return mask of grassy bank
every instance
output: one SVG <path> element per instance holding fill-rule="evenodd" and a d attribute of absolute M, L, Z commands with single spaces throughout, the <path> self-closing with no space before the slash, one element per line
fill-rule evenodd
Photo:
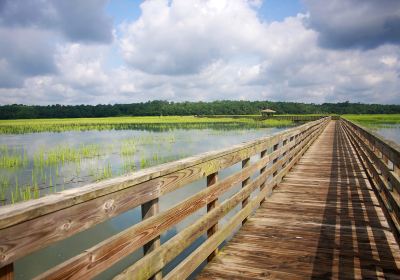
<path fill-rule="evenodd" d="M 360 125 L 371 126 L 394 125 L 400 124 L 400 114 L 374 114 L 356 115 L 352 115 L 348 114 L 350 115 L 342 115 L 342 117 L 347 119 L 362 124 Z"/>
<path fill-rule="evenodd" d="M 292 121 L 270 119 L 272 120 L 257 121 L 250 118 L 232 118 L 228 117 L 214 118 L 187 116 L 163 116 L 161 117 L 121 117 L 99 118 L 81 118 L 59 119 L 37 119 L 15 120 L 0 120 L 0 134 L 15 134 L 37 132 L 58 132 L 74 130 L 78 131 L 91 130 L 126 129 L 144 128 L 167 129 L 176 127 L 181 128 L 205 128 L 211 125 L 222 125 L 227 127 L 241 125 L 247 125 L 250 127 L 265 127 L 288 126 L 292 124 Z"/>

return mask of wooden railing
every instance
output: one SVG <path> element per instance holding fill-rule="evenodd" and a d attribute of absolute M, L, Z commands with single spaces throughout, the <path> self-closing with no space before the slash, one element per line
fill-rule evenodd
<path fill-rule="evenodd" d="M 47 196 L 42 198 L 0 208 L 0 278 L 13 279 L 13 262 L 27 255 L 85 230 L 136 207 L 141 206 L 142 212 L 142 221 L 110 237 L 70 259 L 37 276 L 37 279 L 86 279 L 96 276 L 142 247 L 145 256 L 122 272 L 116 279 L 128 278 L 133 279 L 162 278 L 162 269 L 200 236 L 207 233 L 207 240 L 202 244 L 169 273 L 164 277 L 170 279 L 182 279 L 189 275 L 205 260 L 210 259 L 217 253 L 218 247 L 258 207 L 293 166 L 322 131 L 331 118 L 327 117 L 263 138 L 218 151 L 211 152 L 147 169 L 128 175 Z M 163 212 L 159 211 L 158 201 L 162 196 L 202 178 L 206 178 L 207 188 L 202 188 L 196 193 Z M 161 245 L 159 236 L 184 219 L 203 207 L 207 208 L 207 213 Z M 217 172 L 241 162 L 242 170 L 219 181 Z M 240 203 L 243 208 L 231 218 L 222 227 L 219 221 Z M 234 186 L 241 183 L 242 188 L 226 200 L 218 201 L 219 197 Z M 255 196 L 250 195 L 258 188 L 260 192 Z M 250 161 L 251 157 L 258 160 L 254 163 Z M 251 179 L 253 174 L 259 174 L 255 179 Z"/>
<path fill-rule="evenodd" d="M 285 120 L 289 120 L 295 122 L 301 122 L 312 121 L 320 119 L 326 117 L 326 115 L 275 115 L 273 116 L 268 116 L 270 117 L 265 116 L 261 117 L 264 119 L 268 119 Z"/>
<path fill-rule="evenodd" d="M 367 172 L 369 177 L 373 182 L 384 206 L 390 216 L 390 219 L 399 237 L 400 229 L 400 147 L 393 142 L 389 141 L 369 130 L 341 117 L 340 121 L 360 158 Z"/>

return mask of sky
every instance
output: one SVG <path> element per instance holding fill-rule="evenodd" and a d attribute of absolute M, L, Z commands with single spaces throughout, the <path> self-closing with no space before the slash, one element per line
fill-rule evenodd
<path fill-rule="evenodd" d="M 121 0 L 0 0 L 0 104 L 108 104 L 144 102 L 150 100 L 184 101 L 249 100 L 291 101 L 313 103 L 349 101 L 367 103 L 400 104 L 400 0 L 394 0 L 207 0 L 151 0 L 145 1 Z"/>

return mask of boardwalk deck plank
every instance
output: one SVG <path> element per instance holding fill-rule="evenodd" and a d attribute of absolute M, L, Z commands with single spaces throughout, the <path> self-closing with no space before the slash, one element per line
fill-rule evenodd
<path fill-rule="evenodd" d="M 358 278 L 379 279 L 400 279 L 400 249 L 374 191 L 360 162 L 349 140 L 337 122 L 332 121 L 321 135 L 293 169 L 276 188 L 271 197 L 267 199 L 255 213 L 212 261 L 208 264 L 196 279 L 325 279 L 329 278 L 352 279 Z"/>

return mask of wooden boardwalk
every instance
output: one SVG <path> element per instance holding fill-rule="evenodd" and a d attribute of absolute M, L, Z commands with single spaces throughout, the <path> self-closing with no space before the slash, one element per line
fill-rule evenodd
<path fill-rule="evenodd" d="M 205 268 L 198 277 L 198 279 L 323 279 L 337 278 L 344 279 L 400 279 L 400 251 L 398 245 L 371 185 L 351 143 L 338 122 L 331 121 L 323 132 L 297 164 L 275 189 L 271 197 L 266 200 L 256 212 L 213 260 Z"/>

